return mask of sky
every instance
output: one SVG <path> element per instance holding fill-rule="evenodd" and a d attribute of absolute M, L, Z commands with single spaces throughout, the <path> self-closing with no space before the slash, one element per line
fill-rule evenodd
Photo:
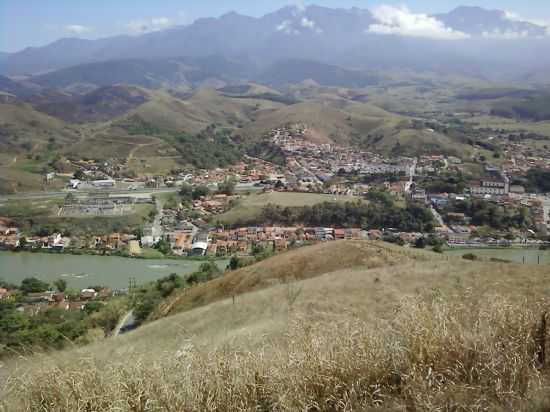
<path fill-rule="evenodd" d="M 414 12 L 427 14 L 447 12 L 460 5 L 480 6 L 486 8 L 506 10 L 529 20 L 541 20 L 550 22 L 550 0 L 402 0 L 398 1 L 386 0 L 319 0 L 315 1 L 287 0 L 0 0 L 0 52 L 14 52 L 29 47 L 42 46 L 63 37 L 76 37 L 93 39 L 124 34 L 134 35 L 150 31 L 165 29 L 175 25 L 189 24 L 199 17 L 217 17 L 229 11 L 233 11 L 252 16 L 260 16 L 288 5 L 300 5 L 316 4 L 321 6 L 346 8 L 355 7 L 371 9 L 381 5 L 405 6 Z"/>

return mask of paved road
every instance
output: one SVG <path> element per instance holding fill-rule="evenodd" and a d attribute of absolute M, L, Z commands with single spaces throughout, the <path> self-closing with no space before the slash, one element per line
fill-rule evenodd
<path fill-rule="evenodd" d="M 175 193 L 179 191 L 179 188 L 175 187 L 171 188 L 162 188 L 156 189 L 150 188 L 146 188 L 134 190 L 120 189 L 106 189 L 75 190 L 69 191 L 69 190 L 45 192 L 35 192 L 21 193 L 9 195 L 0 195 L 0 201 L 15 200 L 28 200 L 37 199 L 60 198 L 64 198 L 68 193 L 72 193 L 76 195 L 81 195 L 103 193 L 113 195 L 152 195 L 166 193 Z M 240 183 L 236 185 L 236 190 L 249 190 L 254 189 L 253 183 Z"/>
<path fill-rule="evenodd" d="M 550 231 L 550 198 L 547 197 L 543 199 L 543 206 L 545 222 L 549 231 Z"/>
<path fill-rule="evenodd" d="M 119 322 L 118 324 L 114 330 L 112 336 L 115 337 L 120 335 L 122 330 L 130 326 L 134 325 L 135 321 L 135 317 L 133 316 L 133 312 L 131 309 Z"/>
<path fill-rule="evenodd" d="M 437 211 L 435 208 L 431 207 L 430 208 L 430 209 L 433 215 L 437 222 L 438 222 L 439 226 L 444 227 L 445 225 L 444 221 L 442 217 Z"/>
<path fill-rule="evenodd" d="M 128 190 L 120 190 L 116 189 L 110 190 L 82 190 L 68 191 L 46 192 L 37 192 L 21 193 L 17 194 L 0 196 L 0 201 L 11 200 L 24 200 L 35 199 L 58 198 L 65 197 L 68 193 L 72 193 L 76 195 L 85 195 L 91 193 L 95 194 L 102 193 L 113 195 L 152 195 L 166 193 L 173 193 L 178 191 L 178 188 L 166 188 L 156 189 L 146 188 L 148 189 Z"/>

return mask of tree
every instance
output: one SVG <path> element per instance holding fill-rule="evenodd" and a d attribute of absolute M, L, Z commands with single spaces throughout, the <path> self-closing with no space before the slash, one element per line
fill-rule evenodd
<path fill-rule="evenodd" d="M 202 197 L 206 197 L 210 194 L 210 190 L 207 186 L 203 185 L 199 185 L 201 186 L 197 186 L 193 189 L 192 196 L 193 200 L 196 200 Z"/>
<path fill-rule="evenodd" d="M 67 288 L 67 283 L 65 279 L 59 278 L 61 279 L 57 279 L 54 283 L 54 285 L 59 292 L 65 292 Z"/>
<path fill-rule="evenodd" d="M 91 315 L 92 313 L 99 312 L 103 306 L 103 303 L 102 303 L 98 301 L 93 301 L 86 303 L 86 305 L 84 307 L 84 312 L 85 310 L 86 314 Z"/>
<path fill-rule="evenodd" d="M 167 255 L 171 254 L 171 248 L 169 242 L 164 239 L 160 239 L 155 245 L 154 248 L 160 252 L 165 255 Z"/>
<path fill-rule="evenodd" d="M 224 194 L 229 196 L 233 194 L 237 183 L 235 179 L 233 178 L 228 178 L 223 182 L 218 185 L 217 193 L 222 194 Z"/>
<path fill-rule="evenodd" d="M 20 289 L 24 294 L 43 292 L 49 290 L 49 284 L 42 281 L 36 278 L 32 277 L 31 278 L 27 278 L 22 281 Z"/>
<path fill-rule="evenodd" d="M 180 197 L 185 201 L 189 201 L 193 199 L 193 188 L 190 184 L 186 183 L 184 183 L 181 187 L 179 193 Z"/>
<path fill-rule="evenodd" d="M 415 243 L 415 248 L 422 249 L 424 249 L 426 246 L 426 239 L 425 241 L 424 237 L 421 237 L 417 239 Z"/>

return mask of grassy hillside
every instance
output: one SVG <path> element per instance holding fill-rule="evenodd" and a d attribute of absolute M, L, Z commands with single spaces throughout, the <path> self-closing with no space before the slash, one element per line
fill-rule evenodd
<path fill-rule="evenodd" d="M 69 147 L 81 138 L 80 131 L 62 121 L 39 112 L 26 104 L 18 103 L 11 104 L 0 104 L 0 193 L 10 193 L 21 191 L 36 190 L 42 188 L 43 178 L 43 171 L 47 166 L 48 162 L 67 147 Z"/>
<path fill-rule="evenodd" d="M 203 89 L 183 99 L 180 99 L 163 92 L 154 92 L 152 100 L 142 105 L 128 115 L 128 120 L 140 120 L 155 127 L 161 131 L 166 130 L 193 133 L 197 133 L 213 123 L 234 127 L 250 122 L 250 116 L 260 110 L 278 108 L 284 104 L 273 102 L 268 100 L 231 98 L 223 95 L 213 90 Z"/>
<path fill-rule="evenodd" d="M 81 123 L 105 121 L 118 117 L 139 106 L 149 100 L 148 93 L 143 89 L 128 86 L 116 85 L 118 86 L 103 87 L 80 96 L 69 96 L 54 102 L 46 100 L 40 103 L 40 97 L 37 98 L 38 102 L 34 105 L 37 110 L 71 123 Z"/>
<path fill-rule="evenodd" d="M 259 215 L 263 207 L 269 204 L 278 205 L 285 207 L 296 207 L 315 204 L 335 200 L 335 196 L 322 194 L 306 193 L 273 192 L 269 193 L 252 194 L 239 200 L 237 205 L 227 212 L 221 215 L 216 216 L 216 220 L 231 225 L 250 217 Z M 350 196 L 337 196 L 336 200 L 344 202 L 357 200 L 358 199 Z"/>
<path fill-rule="evenodd" d="M 300 410 L 336 411 L 353 410 L 454 410 L 548 410 L 546 358 L 539 349 L 548 343 L 540 318 L 548 291 L 547 268 L 464 261 L 373 242 L 335 242 L 290 252 L 191 290 L 181 302 L 187 302 L 187 311 L 156 321 L 128 334 L 80 349 L 19 362 L 19 368 L 13 378 L 7 380 L 3 400 L 8 410 L 104 411 L 111 410 L 207 411 Z M 3 370 L 14 370 L 10 363 Z"/>
<path fill-rule="evenodd" d="M 341 144 L 349 144 L 353 135 L 359 135 L 379 132 L 384 133 L 386 128 L 391 129 L 397 120 L 396 116 L 375 107 L 366 105 L 360 109 L 354 105 L 343 107 L 331 104 L 313 101 L 309 101 L 283 107 L 277 110 L 268 110 L 260 112 L 251 123 L 247 124 L 239 133 L 250 138 L 256 138 L 261 136 L 275 128 L 284 126 L 288 124 L 292 125 L 299 124 L 306 126 L 311 138 L 323 142 L 333 142 Z"/>

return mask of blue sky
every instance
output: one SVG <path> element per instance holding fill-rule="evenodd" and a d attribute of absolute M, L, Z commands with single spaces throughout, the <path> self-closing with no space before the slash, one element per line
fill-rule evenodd
<path fill-rule="evenodd" d="M 0 0 L 0 51 L 17 51 L 29 46 L 41 46 L 63 37 L 97 38 L 120 34 L 137 34 L 145 31 L 158 30 L 177 24 L 187 24 L 200 17 L 218 16 L 229 11 L 236 11 L 243 14 L 259 16 L 298 1 L 286 0 Z M 382 4 L 405 5 L 415 12 L 429 13 L 446 12 L 459 5 L 472 5 L 511 11 L 525 18 L 550 21 L 550 0 L 398 0 L 319 0 L 299 2 L 306 4 L 316 4 L 329 7 L 352 7 L 369 8 Z"/>

